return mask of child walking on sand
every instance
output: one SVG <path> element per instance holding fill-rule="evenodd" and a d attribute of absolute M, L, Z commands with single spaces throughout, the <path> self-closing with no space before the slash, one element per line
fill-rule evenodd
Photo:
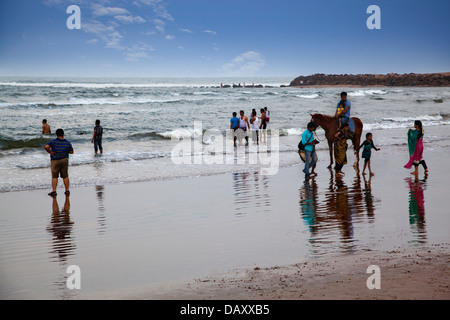
<path fill-rule="evenodd" d="M 367 165 L 368 167 L 370 175 L 370 176 L 374 176 L 374 174 L 371 170 L 370 161 L 371 154 L 371 150 L 372 148 L 378 151 L 381 149 L 375 147 L 372 138 L 372 132 L 371 134 L 370 132 L 366 134 L 366 139 L 357 150 L 355 153 L 358 152 L 363 146 L 362 158 L 366 159 L 365 160 L 362 174 L 365 175 L 365 170 Z"/>

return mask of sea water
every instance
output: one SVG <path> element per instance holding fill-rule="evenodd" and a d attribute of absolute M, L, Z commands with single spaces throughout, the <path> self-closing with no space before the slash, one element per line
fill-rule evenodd
<path fill-rule="evenodd" d="M 361 119 L 364 125 L 364 133 L 372 130 L 377 147 L 385 148 L 406 147 L 405 134 L 391 134 L 391 129 L 407 129 L 413 126 L 414 120 L 421 120 L 425 127 L 450 125 L 450 88 L 399 87 L 353 88 L 303 88 L 287 87 L 292 78 L 251 78 L 247 79 L 193 78 L 104 79 L 58 78 L 0 78 L 0 192 L 49 188 L 50 174 L 50 159 L 44 148 L 45 144 L 54 138 L 55 129 L 63 128 L 75 151 L 70 157 L 70 177 L 72 186 L 99 185 L 206 175 L 246 170 L 248 165 L 261 166 L 258 156 L 256 162 L 236 160 L 236 148 L 229 148 L 231 139 L 228 131 L 232 112 L 243 110 L 248 117 L 252 110 L 267 107 L 271 113 L 267 134 L 275 139 L 259 146 L 265 153 L 276 149 L 278 156 L 276 166 L 288 166 L 298 163 L 297 144 L 313 113 L 334 114 L 341 91 L 346 91 L 352 104 L 351 115 Z M 184 138 L 201 143 L 191 156 L 200 153 L 200 161 L 188 161 L 182 165 L 174 159 L 174 150 Z M 104 130 L 103 141 L 104 153 L 95 157 L 92 139 L 94 123 L 99 118 Z M 432 137 L 425 135 L 427 147 L 439 146 L 449 140 L 450 132 L 446 136 Z M 323 130 L 317 129 L 318 149 L 327 149 Z M 42 119 L 47 119 L 53 135 L 41 135 Z M 216 153 L 223 155 L 223 161 L 208 162 L 202 157 Z M 237 151 L 244 153 L 258 153 L 260 149 L 243 150 L 239 145 Z M 212 139 L 221 144 L 223 148 L 211 147 Z M 232 153 L 235 162 L 227 162 L 226 157 Z M 206 133 L 215 132 L 215 138 Z"/>

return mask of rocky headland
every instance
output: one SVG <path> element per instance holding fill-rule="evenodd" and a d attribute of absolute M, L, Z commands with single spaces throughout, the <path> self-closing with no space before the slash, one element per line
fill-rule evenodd
<path fill-rule="evenodd" d="M 411 86 L 434 87 L 446 87 L 450 86 L 450 72 L 446 73 L 440 73 L 418 74 L 413 73 L 405 74 L 390 73 L 385 75 L 379 74 L 358 74 L 354 75 L 350 74 L 315 74 L 307 76 L 300 76 L 291 81 L 290 87 L 326 86 Z"/>

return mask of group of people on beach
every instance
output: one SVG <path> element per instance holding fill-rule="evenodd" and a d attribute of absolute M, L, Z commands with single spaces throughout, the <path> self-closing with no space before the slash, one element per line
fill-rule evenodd
<path fill-rule="evenodd" d="M 334 169 L 337 175 L 343 175 L 342 168 L 347 162 L 347 157 L 346 153 L 348 148 L 347 140 L 353 138 L 354 132 L 351 131 L 349 126 L 351 105 L 346 92 L 341 92 L 341 99 L 337 105 L 335 115 L 339 124 L 338 129 L 334 136 L 334 143 L 333 143 L 335 163 Z M 410 156 L 410 160 L 404 167 L 409 169 L 414 165 L 415 169 L 411 174 L 417 175 L 419 165 L 422 165 L 427 175 L 428 173 L 428 168 L 423 157 L 423 138 L 424 132 L 421 120 L 414 121 L 414 129 L 408 130 L 408 144 Z M 303 171 L 307 180 L 313 175 L 317 175 L 314 170 L 317 162 L 317 156 L 315 148 L 319 141 L 315 139 L 315 132 L 317 125 L 313 122 L 309 122 L 305 131 L 303 132 L 301 141 L 299 144 L 299 154 L 304 153 L 304 159 L 305 165 Z M 362 174 L 364 175 L 367 166 L 371 177 L 375 174 L 372 172 L 370 162 L 372 149 L 379 151 L 380 149 L 374 146 L 373 135 L 371 132 L 367 132 L 365 141 L 353 152 L 358 155 L 360 150 L 363 149 L 361 157 L 365 160 Z"/>
<path fill-rule="evenodd" d="M 260 115 L 258 118 L 256 108 L 252 109 L 250 120 L 248 118 L 245 114 L 243 110 L 240 110 L 240 117 L 237 117 L 237 113 L 233 111 L 230 121 L 230 129 L 233 135 L 234 144 L 235 148 L 237 146 L 236 141 L 239 139 L 241 145 L 244 137 L 246 141 L 246 146 L 248 146 L 248 135 L 247 131 L 251 129 L 253 143 L 259 145 L 259 141 L 266 143 L 267 139 L 267 126 L 270 120 L 270 112 L 267 107 L 265 107 L 260 109 Z"/>
<path fill-rule="evenodd" d="M 270 113 L 267 107 L 260 109 L 260 116 L 257 116 L 256 108 L 252 110 L 250 120 L 241 109 L 239 118 L 236 112 L 232 112 L 233 116 L 230 120 L 230 129 L 233 135 L 234 146 L 237 146 L 236 142 L 244 138 L 248 147 L 248 131 L 252 131 L 252 141 L 258 145 L 260 141 L 266 143 L 266 135 L 267 125 L 270 120 Z M 56 129 L 56 138 L 46 144 L 44 148 L 51 156 L 52 191 L 48 195 L 55 196 L 59 176 L 63 179 L 66 195 L 70 194 L 69 188 L 68 163 L 69 154 L 73 154 L 74 150 L 70 142 L 64 138 L 64 129 Z M 340 100 L 336 108 L 335 117 L 339 124 L 338 129 L 334 136 L 334 153 L 335 163 L 334 169 L 337 175 L 343 175 L 342 168 L 347 162 L 347 151 L 348 147 L 347 140 L 352 138 L 354 134 L 349 127 L 351 105 L 346 92 L 342 92 Z M 314 137 L 317 126 L 314 122 L 308 122 L 307 129 L 303 132 L 299 146 L 299 154 L 304 156 L 305 165 L 303 171 L 307 180 L 313 175 L 316 175 L 315 170 L 317 160 L 316 145 L 320 142 Z M 414 124 L 415 128 L 408 131 L 408 144 L 410 156 L 410 160 L 404 167 L 409 169 L 414 165 L 415 169 L 411 174 L 417 175 L 419 165 L 423 166 L 427 175 L 428 169 L 423 157 L 423 140 L 424 132 L 421 121 L 417 120 Z M 354 151 L 357 155 L 361 149 L 364 161 L 363 176 L 367 166 L 371 177 L 375 174 L 372 172 L 370 162 L 372 149 L 377 151 L 381 150 L 374 145 L 372 133 L 367 132 L 365 141 Z M 94 145 L 95 154 L 103 152 L 102 141 L 103 129 L 100 125 L 100 120 L 96 120 L 91 141 Z M 51 130 L 47 120 L 42 119 L 42 134 L 51 134 Z"/>
<path fill-rule="evenodd" d="M 68 172 L 69 160 L 69 154 L 73 154 L 74 150 L 71 143 L 64 138 L 64 130 L 60 128 L 55 131 L 56 138 L 47 143 L 44 148 L 50 154 L 51 164 L 52 186 L 52 190 L 48 195 L 54 197 L 58 194 L 56 191 L 59 177 L 62 177 L 65 188 L 65 195 L 69 197 L 70 193 L 69 187 L 70 185 Z M 95 124 L 92 140 L 91 141 L 94 145 L 94 150 L 96 156 L 99 150 L 102 155 L 103 151 L 102 142 L 103 128 L 100 124 L 100 120 L 96 119 Z M 42 134 L 51 134 L 51 129 L 46 119 L 42 119 Z"/>

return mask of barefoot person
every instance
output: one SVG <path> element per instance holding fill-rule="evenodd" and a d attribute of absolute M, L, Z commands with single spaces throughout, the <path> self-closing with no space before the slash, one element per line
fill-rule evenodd
<path fill-rule="evenodd" d="M 303 132 L 302 137 L 302 144 L 304 145 L 305 157 L 305 166 L 303 171 L 305 174 L 305 179 L 308 179 L 311 175 L 315 175 L 314 170 L 317 160 L 317 155 L 315 149 L 315 145 L 319 142 L 313 137 L 316 129 L 316 125 L 312 122 L 308 122 L 307 129 Z M 310 174 L 310 168 L 312 168 L 312 172 Z"/>
<path fill-rule="evenodd" d="M 336 174 L 345 174 L 341 170 L 346 163 L 347 165 L 347 159 L 346 152 L 348 148 L 347 139 L 352 139 L 352 134 L 349 128 L 348 122 L 338 130 L 335 136 L 334 148 L 335 166 L 335 170 Z"/>
<path fill-rule="evenodd" d="M 239 127 L 239 119 L 236 112 L 233 112 L 232 115 L 233 116 L 230 120 L 230 129 L 233 136 L 234 146 L 235 148 L 236 146 L 237 134 L 236 130 L 237 131 Z"/>
<path fill-rule="evenodd" d="M 51 130 L 49 124 L 48 124 L 46 119 L 43 119 L 42 122 L 43 126 L 42 124 L 42 134 L 51 134 Z"/>
<path fill-rule="evenodd" d="M 370 132 L 366 134 L 366 139 L 361 145 L 355 152 L 356 155 L 363 146 L 362 158 L 364 158 L 365 159 L 362 174 L 365 175 L 365 171 L 367 165 L 368 167 L 370 175 L 370 176 L 374 176 L 374 174 L 371 170 L 370 160 L 371 156 L 371 150 L 372 148 L 378 151 L 381 149 L 375 147 L 372 138 L 372 133 L 370 133 Z"/>
<path fill-rule="evenodd" d="M 250 127 L 249 121 L 247 115 L 246 117 L 243 110 L 240 111 L 239 125 L 240 145 L 242 141 L 242 137 L 243 135 L 247 143 L 244 145 L 248 146 L 248 137 L 247 130 L 251 128 Z"/>
<path fill-rule="evenodd" d="M 50 196 L 55 196 L 57 195 L 56 191 L 58 182 L 59 175 L 63 180 L 65 188 L 65 194 L 68 195 L 70 194 L 69 188 L 69 184 L 68 167 L 69 154 L 73 154 L 73 149 L 71 144 L 68 140 L 64 139 L 64 133 L 63 129 L 57 129 L 56 134 L 57 138 L 51 141 L 45 145 L 46 151 L 50 154 L 51 162 L 52 184 L 52 192 L 49 193 Z"/>
<path fill-rule="evenodd" d="M 250 120 L 251 125 L 252 129 L 252 140 L 254 144 L 256 142 L 257 145 L 259 145 L 259 120 L 255 109 L 253 109 Z"/>
<path fill-rule="evenodd" d="M 415 129 L 410 129 L 408 132 L 408 144 L 409 148 L 410 158 L 409 162 L 403 167 L 410 169 L 414 164 L 415 170 L 411 174 L 418 175 L 418 167 L 421 163 L 425 170 L 425 175 L 429 172 L 426 164 L 423 158 L 423 139 L 424 131 L 422 126 L 422 122 L 420 120 L 416 120 L 414 124 Z"/>
<path fill-rule="evenodd" d="M 260 141 L 266 143 L 266 133 L 267 125 L 265 109 L 263 108 L 260 109 L 261 116 L 260 118 L 261 120 L 259 128 L 260 130 Z M 263 138 L 264 135 L 264 140 Z"/>
<path fill-rule="evenodd" d="M 101 125 L 100 127 L 100 120 L 96 120 L 94 130 L 93 137 L 91 141 L 91 143 L 94 143 L 94 149 L 96 156 L 98 152 L 99 149 L 101 154 L 103 153 L 102 142 L 103 129 Z"/>

